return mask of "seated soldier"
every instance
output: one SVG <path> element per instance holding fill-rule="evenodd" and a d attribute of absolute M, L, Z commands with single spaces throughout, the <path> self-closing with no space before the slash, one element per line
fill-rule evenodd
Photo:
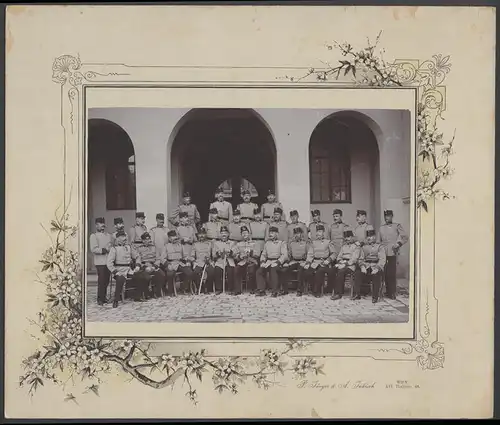
<path fill-rule="evenodd" d="M 261 252 L 257 243 L 251 239 L 251 235 L 247 226 L 242 226 L 241 229 L 243 240 L 236 244 L 236 258 L 237 262 L 235 272 L 236 283 L 235 292 L 236 295 L 241 294 L 243 276 L 247 275 L 247 286 L 250 290 L 251 295 L 255 292 L 256 282 L 256 271 L 258 267 L 258 260 Z"/>
<path fill-rule="evenodd" d="M 349 273 L 354 277 L 354 281 L 360 278 L 357 264 L 360 254 L 360 248 L 355 242 L 353 232 L 346 227 L 343 234 L 344 242 L 337 257 L 337 263 L 335 266 L 337 269 L 337 274 L 335 284 L 334 293 L 331 298 L 333 300 L 341 299 L 344 293 L 344 283 L 346 274 Z"/>
<path fill-rule="evenodd" d="M 138 262 L 140 265 L 140 270 L 138 274 L 146 284 L 142 289 L 143 297 L 147 299 L 153 297 L 157 298 L 161 297 L 161 291 L 166 278 L 165 273 L 160 268 L 160 258 L 157 254 L 157 250 L 149 233 L 146 232 L 141 235 L 142 243 L 135 248 L 137 252 Z M 149 282 L 152 282 L 152 292 L 149 291 Z"/>
<path fill-rule="evenodd" d="M 195 282 L 199 288 L 200 283 L 203 283 L 202 292 L 208 293 L 211 287 L 213 290 L 214 280 L 214 275 L 215 271 L 213 266 L 212 255 L 212 242 L 207 239 L 206 229 L 202 228 L 198 234 L 198 241 L 194 243 L 192 254 L 194 262 L 193 261 L 194 271 L 193 269 Z M 206 279 L 202 282 L 202 277 L 206 277 Z"/>
<path fill-rule="evenodd" d="M 365 243 L 361 249 L 359 261 L 359 266 L 363 277 L 364 275 L 368 283 L 372 283 L 372 302 L 375 303 L 378 301 L 380 289 L 380 285 L 386 262 L 386 256 L 385 247 L 381 244 L 376 242 L 376 231 L 372 228 L 367 228 L 366 233 L 366 239 Z M 353 298 L 358 300 L 360 297 L 360 292 L 361 278 L 359 278 L 355 283 L 356 285 L 354 289 Z"/>
<path fill-rule="evenodd" d="M 206 232 L 207 239 L 210 241 L 214 241 L 220 238 L 220 228 L 222 224 L 218 218 L 218 212 L 217 208 L 211 208 L 209 211 L 209 221 L 203 224 L 202 227 Z"/>
<path fill-rule="evenodd" d="M 176 231 L 171 229 L 168 233 L 168 241 L 164 249 L 160 262 L 166 272 L 167 289 L 166 291 L 169 296 L 174 295 L 175 276 L 178 271 L 182 272 L 183 282 L 182 289 L 189 288 L 192 278 L 192 269 L 189 261 L 185 256 L 185 251 L 183 250 L 183 246 L 180 242 Z"/>
<path fill-rule="evenodd" d="M 304 239 L 304 232 L 302 227 L 295 227 L 293 231 L 293 238 L 288 244 L 288 261 L 284 264 L 285 275 L 285 279 L 283 279 L 283 286 L 282 290 L 284 294 L 288 294 L 288 283 L 292 278 L 292 271 L 298 271 L 298 279 L 297 296 L 301 296 L 305 292 L 307 292 L 307 286 L 304 277 L 304 267 L 306 266 L 306 262 L 309 249 L 308 241 Z"/>
<path fill-rule="evenodd" d="M 321 296 L 321 290 L 324 284 L 325 276 L 326 274 L 329 282 L 331 282 L 334 278 L 335 270 L 332 266 L 335 260 L 336 252 L 334 245 L 329 239 L 325 238 L 325 227 L 321 224 L 316 224 L 316 235 L 315 239 L 311 241 L 310 248 L 308 252 L 308 257 L 304 268 L 308 270 L 307 275 L 308 281 L 314 276 L 313 290 L 313 294 L 316 298 Z"/>
<path fill-rule="evenodd" d="M 220 240 L 214 241 L 212 249 L 212 255 L 215 262 L 215 279 L 216 295 L 219 295 L 223 292 L 233 290 L 235 264 L 234 259 L 236 255 L 235 243 L 229 240 L 229 231 L 227 226 L 221 226 L 220 231 Z M 224 279 L 227 274 L 227 281 Z"/>
<path fill-rule="evenodd" d="M 127 236 L 125 232 L 121 230 L 116 232 L 114 246 L 111 248 L 107 258 L 107 267 L 116 281 L 113 308 L 118 307 L 118 303 L 121 299 L 122 293 L 127 277 L 132 276 L 132 283 L 134 290 L 134 299 L 137 301 L 142 301 L 141 295 L 142 295 L 144 283 L 143 277 L 139 275 L 136 276 L 136 272 L 140 269 L 136 266 L 137 253 L 133 251 L 127 241 Z"/>
<path fill-rule="evenodd" d="M 273 297 L 277 297 L 280 285 L 280 280 L 282 272 L 282 266 L 287 260 L 288 251 L 286 242 L 278 239 L 278 234 L 279 230 L 276 226 L 272 225 L 269 228 L 269 239 L 265 244 L 260 259 L 260 266 L 257 272 L 257 281 L 258 291 L 257 296 L 266 296 L 266 275 L 269 274 L 271 286 L 272 294 Z"/>

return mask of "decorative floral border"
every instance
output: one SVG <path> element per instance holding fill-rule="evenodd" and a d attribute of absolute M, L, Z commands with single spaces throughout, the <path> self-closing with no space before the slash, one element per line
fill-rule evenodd
<path fill-rule="evenodd" d="M 189 390 L 185 393 L 193 402 L 197 402 L 196 380 L 202 381 L 203 376 L 211 373 L 214 389 L 220 392 L 228 391 L 237 394 L 241 385 L 251 379 L 258 387 L 266 389 L 277 384 L 279 375 L 291 372 L 296 379 L 304 379 L 309 375 L 324 374 L 320 359 L 303 354 L 309 343 L 290 339 L 281 350 L 262 350 L 258 357 L 211 357 L 203 350 L 196 352 L 190 351 L 177 356 L 166 353 L 152 355 L 156 345 L 142 341 L 114 340 L 82 337 L 82 272 L 78 254 L 69 248 L 69 242 L 78 236 L 78 227 L 71 224 L 67 206 L 65 201 L 64 212 L 58 212 L 47 231 L 52 243 L 41 257 L 41 275 L 37 280 L 46 287 L 47 305 L 31 323 L 39 328 L 41 336 L 32 336 L 40 341 L 39 349 L 22 361 L 25 372 L 19 379 L 20 386 L 27 387 L 30 396 L 48 381 L 65 388 L 66 383 L 78 375 L 89 383 L 84 392 L 99 395 L 104 375 L 112 373 L 122 373 L 149 387 L 160 389 L 173 385 L 181 377 Z M 442 84 L 451 67 L 449 56 L 435 55 L 433 59 L 422 62 L 409 60 L 383 61 L 383 51 L 376 55 L 375 50 L 380 37 L 380 33 L 375 44 L 356 51 L 349 43 L 326 45 L 328 50 L 337 49 L 344 58 L 337 65 L 319 69 L 311 68 L 302 76 L 285 76 L 291 83 L 311 79 L 320 82 L 352 76 L 351 84 L 381 87 L 409 86 L 418 88 L 419 98 L 417 131 L 419 150 L 417 205 L 427 211 L 429 202 L 436 198 L 447 199 L 452 197 L 440 187 L 440 182 L 453 174 L 450 165 L 454 137 L 447 143 L 437 129 L 437 120 L 445 109 L 445 88 Z M 71 133 L 75 132 L 74 119 L 75 109 L 82 84 L 107 76 L 127 76 L 131 73 L 84 71 L 81 59 L 68 55 L 63 55 L 54 60 L 52 80 L 61 85 L 63 127 L 64 113 L 68 111 Z M 403 348 L 375 348 L 378 353 L 398 352 L 404 355 L 416 354 L 414 358 L 421 369 L 430 371 L 444 366 L 444 346 L 431 331 L 429 324 L 430 298 L 428 293 L 425 298 L 426 308 L 419 340 L 406 342 Z M 67 392 L 65 400 L 77 403 L 77 396 Z M 64 95 L 69 100 L 70 110 L 65 110 Z"/>

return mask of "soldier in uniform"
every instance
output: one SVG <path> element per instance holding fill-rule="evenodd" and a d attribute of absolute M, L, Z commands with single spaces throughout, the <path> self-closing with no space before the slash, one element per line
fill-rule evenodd
<path fill-rule="evenodd" d="M 357 210 L 356 218 L 357 224 L 354 230 L 354 234 L 356 243 L 360 246 L 364 245 L 366 241 L 366 231 L 370 226 L 367 222 L 367 214 L 365 210 Z"/>
<path fill-rule="evenodd" d="M 254 294 L 256 287 L 256 273 L 258 266 L 258 260 L 261 254 L 261 250 L 258 244 L 252 240 L 248 226 L 242 226 L 241 229 L 242 241 L 237 242 L 236 247 L 236 258 L 237 262 L 235 272 L 235 277 L 236 285 L 235 292 L 237 295 L 241 293 L 243 276 L 247 275 L 247 286 L 251 294 Z"/>
<path fill-rule="evenodd" d="M 213 203 L 210 204 L 210 209 L 216 208 L 218 212 L 218 218 L 222 225 L 226 226 L 232 221 L 233 217 L 233 209 L 231 203 L 230 203 L 224 199 L 224 195 L 222 190 L 218 190 L 215 195 L 216 199 Z"/>
<path fill-rule="evenodd" d="M 118 231 L 116 235 L 115 244 L 110 250 L 107 259 L 107 266 L 112 275 L 115 279 L 116 283 L 114 297 L 113 308 L 118 307 L 118 303 L 121 299 L 122 292 L 128 275 L 132 275 L 132 285 L 136 288 L 134 297 L 135 301 L 143 301 L 141 299 L 143 283 L 140 275 L 134 275 L 138 270 L 136 262 L 138 259 L 136 253 L 127 242 L 127 234 L 123 231 Z"/>
<path fill-rule="evenodd" d="M 209 288 L 213 289 L 215 272 L 212 260 L 212 241 L 207 239 L 207 233 L 205 229 L 201 228 L 198 234 L 197 240 L 194 244 L 192 253 L 193 259 L 193 268 L 194 277 L 197 287 L 200 283 L 202 276 L 203 270 L 205 267 L 205 273 L 206 279 L 201 290 L 205 293 L 209 292 Z"/>
<path fill-rule="evenodd" d="M 260 210 L 257 208 L 253 210 L 254 216 L 254 220 L 249 223 L 249 229 L 253 240 L 258 244 L 259 248 L 259 252 L 262 252 L 265 243 L 265 239 L 267 234 L 267 230 L 269 225 L 267 222 L 263 221 L 262 216 Z"/>
<path fill-rule="evenodd" d="M 233 291 L 235 262 L 234 259 L 236 256 L 236 247 L 235 243 L 229 240 L 229 231 L 227 226 L 221 226 L 220 231 L 220 240 L 215 241 L 213 244 L 212 254 L 215 262 L 215 279 L 216 295 L 222 294 L 223 286 L 224 272 L 227 272 L 226 287 L 229 291 Z"/>
<path fill-rule="evenodd" d="M 278 229 L 278 239 L 285 242 L 288 242 L 288 223 L 282 219 L 283 215 L 283 211 L 282 211 L 281 207 L 275 207 L 274 214 L 272 220 L 269 225 L 266 237 L 265 239 L 266 241 L 270 239 L 270 234 L 269 230 L 272 225 Z"/>
<path fill-rule="evenodd" d="M 144 298 L 149 298 L 154 297 L 159 298 L 161 297 L 161 293 L 166 277 L 165 273 L 160 268 L 160 256 L 157 255 L 157 250 L 153 242 L 150 234 L 148 232 L 141 234 L 142 244 L 134 248 L 137 252 L 137 257 L 140 261 L 140 271 L 137 273 L 143 282 L 148 282 L 142 289 Z M 148 290 L 149 282 L 151 282 L 153 291 L 152 293 Z"/>
<path fill-rule="evenodd" d="M 324 238 L 329 239 L 330 239 L 329 231 L 329 227 L 327 223 L 322 221 L 321 219 L 321 215 L 320 210 L 316 209 L 312 211 L 311 212 L 312 218 L 312 222 L 310 223 L 308 228 L 309 234 L 309 239 L 311 240 L 315 240 L 317 235 L 317 225 L 319 224 L 323 225 L 325 229 L 324 234 Z"/>
<path fill-rule="evenodd" d="M 376 243 L 376 233 L 374 229 L 367 229 L 366 234 L 366 243 L 362 246 L 360 255 L 359 264 L 360 270 L 362 274 L 366 279 L 368 283 L 372 283 L 372 302 L 377 303 L 379 295 L 381 279 L 384 272 L 386 261 L 386 255 L 385 248 L 380 243 Z M 353 298 L 358 300 L 360 297 L 360 285 L 362 279 L 358 279 L 355 283 L 356 285 L 354 289 Z"/>
<path fill-rule="evenodd" d="M 343 213 L 341 209 L 335 209 L 333 212 L 333 224 L 330 225 L 329 232 L 329 237 L 331 241 L 334 245 L 337 253 L 339 252 L 344 242 L 344 232 L 345 228 L 350 227 L 342 221 L 342 217 Z"/>
<path fill-rule="evenodd" d="M 241 220 L 241 214 L 239 210 L 235 210 L 233 214 L 233 220 L 231 223 L 230 222 L 228 227 L 229 231 L 229 239 L 234 242 L 238 242 L 243 240 L 241 229 L 244 224 Z"/>
<path fill-rule="evenodd" d="M 203 224 L 202 228 L 206 231 L 207 239 L 211 241 L 214 241 L 220 238 L 220 231 L 221 223 L 218 219 L 218 210 L 214 207 L 209 210 L 209 221 Z"/>
<path fill-rule="evenodd" d="M 104 217 L 100 217 L 95 219 L 96 232 L 90 235 L 89 247 L 93 255 L 94 264 L 96 268 L 98 279 L 98 286 L 97 301 L 100 306 L 106 303 L 106 293 L 110 278 L 110 272 L 107 266 L 107 256 L 111 248 L 111 235 L 107 232 L 104 231 L 106 226 Z"/>
<path fill-rule="evenodd" d="M 179 224 L 176 229 L 178 235 L 181 243 L 185 245 L 190 245 L 186 248 L 189 248 L 197 240 L 196 235 L 196 229 L 194 225 L 190 224 L 190 220 L 187 212 L 181 212 L 179 215 Z M 189 252 L 186 253 L 189 255 Z"/>
<path fill-rule="evenodd" d="M 197 227 L 200 221 L 200 215 L 196 205 L 191 203 L 191 196 L 189 192 L 183 192 L 183 202 L 177 207 L 173 210 L 169 217 L 169 221 L 172 225 L 176 227 L 179 225 L 180 217 L 180 212 L 187 212 L 189 220 L 189 224 Z"/>
<path fill-rule="evenodd" d="M 150 233 L 157 252 L 157 256 L 160 257 L 164 247 L 168 240 L 168 228 L 164 225 L 165 221 L 165 217 L 163 213 L 159 213 L 155 215 L 157 224 L 155 227 L 151 228 Z"/>
<path fill-rule="evenodd" d="M 118 217 L 114 219 L 114 224 L 115 230 L 116 231 L 111 234 L 111 242 L 113 246 L 115 243 L 116 236 L 118 232 L 124 232 L 124 222 L 122 217 Z M 129 237 L 126 233 L 127 240 L 126 238 L 126 240 L 127 244 L 128 243 L 130 242 Z"/>
<path fill-rule="evenodd" d="M 254 210 L 258 208 L 258 205 L 252 202 L 251 201 L 251 194 L 249 190 L 244 190 L 242 193 L 243 203 L 239 204 L 237 209 L 241 212 L 241 219 L 244 223 L 248 225 L 254 218 Z"/>
<path fill-rule="evenodd" d="M 302 229 L 301 235 L 306 239 L 307 239 L 308 229 L 305 223 L 299 221 L 299 214 L 297 210 L 292 210 L 290 213 L 290 222 L 287 227 L 288 232 L 288 236 L 287 241 L 291 241 L 294 237 L 295 234 L 294 231 L 297 227 Z"/>
<path fill-rule="evenodd" d="M 136 212 L 136 224 L 130 230 L 129 234 L 130 238 L 130 243 L 134 246 L 142 244 L 141 234 L 149 231 L 145 225 L 145 214 L 142 212 Z"/>
<path fill-rule="evenodd" d="M 307 271 L 306 273 L 309 281 L 313 276 L 313 294 L 316 298 L 321 296 L 321 289 L 324 284 L 325 276 L 327 274 L 328 283 L 327 292 L 335 276 L 335 270 L 332 266 L 335 260 L 337 252 L 332 242 L 325 237 L 325 227 L 321 224 L 316 224 L 316 238 L 311 242 L 306 263 L 304 267 Z"/>
<path fill-rule="evenodd" d="M 344 293 L 344 287 L 345 277 L 347 273 L 351 273 L 354 277 L 354 281 L 360 280 L 358 262 L 360 255 L 360 249 L 355 242 L 352 230 L 346 228 L 344 231 L 344 242 L 337 257 L 337 262 L 335 266 L 337 273 L 335 283 L 334 293 L 331 298 L 333 300 L 341 299 Z"/>
<path fill-rule="evenodd" d="M 272 225 L 269 228 L 269 240 L 266 241 L 260 259 L 260 266 L 256 273 L 257 277 L 257 283 L 258 291 L 257 296 L 265 296 L 266 292 L 266 276 L 269 272 L 272 294 L 273 297 L 277 297 L 280 285 L 283 264 L 287 261 L 288 253 L 287 244 L 285 241 L 277 239 L 279 230 L 276 226 Z"/>
<path fill-rule="evenodd" d="M 386 287 L 387 297 L 391 299 L 396 299 L 396 274 L 397 256 L 402 245 L 408 242 L 408 237 L 400 223 L 393 223 L 393 211 L 391 210 L 384 211 L 385 224 L 381 226 L 379 231 L 378 240 L 384 247 L 386 251 L 385 281 Z"/>
<path fill-rule="evenodd" d="M 164 248 L 164 250 L 160 260 L 160 263 L 166 271 L 167 294 L 171 296 L 174 292 L 175 276 L 178 271 L 182 272 L 183 283 L 183 289 L 189 288 L 192 277 L 192 268 L 189 260 L 186 256 L 183 247 L 175 230 L 170 230 L 168 233 L 168 241 Z"/>
<path fill-rule="evenodd" d="M 283 207 L 281 203 L 276 200 L 276 196 L 273 190 L 269 190 L 267 198 L 268 202 L 264 203 L 261 208 L 262 210 L 263 220 L 269 223 L 271 222 L 276 208 L 280 208 L 282 212 L 280 217 L 280 221 L 281 220 L 285 221 L 287 219 L 283 213 Z"/>
<path fill-rule="evenodd" d="M 304 237 L 304 229 L 300 226 L 298 226 L 293 229 L 293 236 L 288 244 L 288 260 L 284 266 L 286 273 L 284 281 L 283 293 L 288 293 L 288 283 L 292 278 L 292 271 L 298 271 L 298 279 L 297 296 L 301 296 L 303 293 L 307 293 L 307 286 L 304 277 L 304 268 L 306 265 L 307 256 L 310 248 L 309 243 Z"/>

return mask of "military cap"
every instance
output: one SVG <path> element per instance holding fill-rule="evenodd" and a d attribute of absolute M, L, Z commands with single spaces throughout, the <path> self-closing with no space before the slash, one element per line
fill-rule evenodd
<path fill-rule="evenodd" d="M 275 226 L 270 226 L 269 228 L 269 232 L 278 232 L 278 228 Z"/>
<path fill-rule="evenodd" d="M 367 215 L 366 210 L 357 210 L 357 216 L 362 215 Z"/>
<path fill-rule="evenodd" d="M 127 236 L 125 232 L 123 230 L 119 230 L 118 232 L 117 230 L 116 237 L 116 238 L 120 237 Z"/>
<path fill-rule="evenodd" d="M 393 210 L 385 210 L 384 212 L 384 216 L 393 216 Z"/>
<path fill-rule="evenodd" d="M 225 232 L 229 233 L 229 230 L 227 226 L 221 226 L 220 231 L 220 233 Z"/>
<path fill-rule="evenodd" d="M 268 196 L 271 196 L 269 195 L 275 196 L 275 194 L 274 190 L 270 190 L 272 189 L 268 190 Z"/>
<path fill-rule="evenodd" d="M 244 196 L 245 195 L 250 195 L 250 191 L 246 189 L 242 191 L 242 195 Z"/>
<path fill-rule="evenodd" d="M 290 211 L 290 216 L 297 216 L 299 215 L 297 210 L 294 210 Z"/>
<path fill-rule="evenodd" d="M 319 224 L 316 226 L 316 230 L 325 230 L 325 228 L 323 224 Z"/>
<path fill-rule="evenodd" d="M 240 231 L 242 234 L 245 230 L 246 231 L 248 232 L 249 230 L 247 226 L 241 226 Z"/>
<path fill-rule="evenodd" d="M 275 207 L 274 209 L 274 213 L 278 213 L 282 214 L 283 212 L 282 208 L 279 207 Z"/>
<path fill-rule="evenodd" d="M 183 193 L 183 196 L 184 198 L 191 197 L 190 192 L 186 191 Z"/>
<path fill-rule="evenodd" d="M 366 230 L 366 234 L 367 238 L 369 236 L 375 236 L 376 234 L 375 230 L 373 229 L 368 229 Z"/>
<path fill-rule="evenodd" d="M 141 236 L 141 239 L 144 240 L 148 238 L 151 238 L 151 236 L 148 232 L 144 232 Z"/>
<path fill-rule="evenodd" d="M 260 214 L 260 210 L 259 208 L 255 208 L 253 211 L 254 215 L 256 215 Z"/>
<path fill-rule="evenodd" d="M 163 213 L 159 213 L 157 214 L 156 215 L 156 219 L 163 220 L 164 220 L 165 217 Z"/>
<path fill-rule="evenodd" d="M 167 234 L 169 237 L 176 236 L 177 234 L 175 230 L 169 230 Z"/>
<path fill-rule="evenodd" d="M 215 208 L 211 208 L 209 211 L 210 214 L 218 214 L 218 212 L 217 208 L 213 207 Z"/>
<path fill-rule="evenodd" d="M 115 226 L 116 224 L 120 224 L 123 223 L 123 218 L 119 217 L 115 218 L 114 217 L 114 222 Z"/>
<path fill-rule="evenodd" d="M 344 230 L 343 234 L 345 238 L 346 237 L 353 236 L 353 231 L 351 229 L 348 229 Z"/>
<path fill-rule="evenodd" d="M 233 215 L 241 215 L 241 214 L 240 210 L 237 209 L 233 211 Z"/>
<path fill-rule="evenodd" d="M 100 223 L 104 224 L 105 223 L 105 219 L 102 217 L 98 217 L 95 219 L 95 223 Z"/>
<path fill-rule="evenodd" d="M 320 210 L 316 209 L 312 211 L 311 212 L 311 213 L 313 217 L 315 216 L 319 216 L 321 215 Z"/>
<path fill-rule="evenodd" d="M 179 214 L 179 218 L 188 217 L 188 213 L 185 211 L 181 211 Z"/>
<path fill-rule="evenodd" d="M 333 211 L 333 215 L 338 214 L 342 216 L 343 214 L 342 210 L 338 209 L 334 209 Z"/>
<path fill-rule="evenodd" d="M 293 233 L 296 234 L 303 233 L 303 231 L 301 227 L 296 227 L 293 229 Z"/>
<path fill-rule="evenodd" d="M 136 218 L 145 218 L 145 216 L 144 212 L 137 212 L 136 214 Z"/>

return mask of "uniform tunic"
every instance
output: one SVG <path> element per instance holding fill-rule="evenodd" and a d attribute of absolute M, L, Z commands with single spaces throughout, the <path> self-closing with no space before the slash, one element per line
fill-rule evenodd
<path fill-rule="evenodd" d="M 200 215 L 196 205 L 191 203 L 192 204 L 181 204 L 173 210 L 169 218 L 169 222 L 176 227 L 179 223 L 179 216 L 181 212 L 187 212 L 189 220 L 189 224 L 197 224 L 200 220 Z"/>
<path fill-rule="evenodd" d="M 237 264 L 240 266 L 247 264 L 257 264 L 261 253 L 260 245 L 251 239 L 247 241 L 242 240 L 236 244 L 236 249 L 237 259 L 239 260 Z"/>
<path fill-rule="evenodd" d="M 264 221 L 253 221 L 249 223 L 249 227 L 252 239 L 259 245 L 259 250 L 262 251 L 264 247 L 266 235 L 267 233 L 268 223 Z"/>
<path fill-rule="evenodd" d="M 96 232 L 90 235 L 90 239 L 89 246 L 90 250 L 93 254 L 94 265 L 99 266 L 107 264 L 107 257 L 108 253 L 103 254 L 102 249 L 104 248 L 110 251 L 112 245 L 111 242 L 111 235 L 106 232 Z"/>
<path fill-rule="evenodd" d="M 261 267 L 264 268 L 271 266 L 273 267 L 279 265 L 277 264 L 278 260 L 281 264 L 285 263 L 288 257 L 288 250 L 286 241 L 278 240 L 273 241 L 268 239 L 265 244 L 260 259 Z"/>
<path fill-rule="evenodd" d="M 226 224 L 232 221 L 233 217 L 233 209 L 231 204 L 227 201 L 216 201 L 210 204 L 210 209 L 215 208 L 217 209 L 218 213 L 218 219 L 222 221 Z"/>
<path fill-rule="evenodd" d="M 160 227 L 158 226 L 154 226 L 150 231 L 153 243 L 154 244 L 157 251 L 158 258 L 161 254 L 165 245 L 168 241 L 168 228 L 164 226 Z"/>
<path fill-rule="evenodd" d="M 202 226 L 206 231 L 207 238 L 211 240 L 215 240 L 220 238 L 220 232 L 221 222 L 217 220 L 218 221 L 209 221 L 203 224 L 203 226 Z"/>
<path fill-rule="evenodd" d="M 130 237 L 130 242 L 133 244 L 142 244 L 142 240 L 141 238 L 142 234 L 148 231 L 147 227 L 144 225 L 135 225 L 135 226 L 131 228 L 129 233 Z"/>
<path fill-rule="evenodd" d="M 269 240 L 270 238 L 269 234 L 269 230 L 271 226 L 274 226 L 278 228 L 278 240 L 288 242 L 288 223 L 285 221 L 281 221 L 277 222 L 272 220 L 266 230 L 266 233 L 265 240 Z"/>
<path fill-rule="evenodd" d="M 321 266 L 326 259 L 330 263 L 332 263 L 336 257 L 337 251 L 333 243 L 328 239 L 324 238 L 322 239 L 316 239 L 311 241 L 310 248 L 308 252 L 307 263 L 310 264 L 312 269 L 315 269 Z"/>
<path fill-rule="evenodd" d="M 192 257 L 192 252 L 193 244 L 197 239 L 196 235 L 196 231 L 193 225 L 184 225 L 180 224 L 176 229 L 179 236 L 183 251 L 183 258 L 188 259 Z"/>
<path fill-rule="evenodd" d="M 309 243 L 304 240 L 297 241 L 293 240 L 288 243 L 288 265 L 290 266 L 298 263 L 302 268 L 306 264 L 307 256 L 310 249 Z"/>
<path fill-rule="evenodd" d="M 262 205 L 262 211 L 263 219 L 269 222 L 271 221 L 274 214 L 274 209 L 278 207 L 282 209 L 283 211 L 283 207 L 281 203 L 282 202 L 277 202 L 271 203 L 267 202 Z M 281 217 L 282 221 L 286 219 L 284 212 Z"/>
<path fill-rule="evenodd" d="M 233 241 L 242 241 L 243 239 L 242 235 L 241 234 L 241 227 L 247 224 L 241 222 L 239 223 L 232 222 L 228 224 L 229 235 L 229 239 Z"/>
<path fill-rule="evenodd" d="M 345 243 L 347 244 L 343 244 L 337 257 L 337 262 L 345 262 L 348 268 L 355 272 L 356 265 L 359 259 L 361 249 L 354 243 L 349 244 Z"/>
<path fill-rule="evenodd" d="M 378 240 L 385 248 L 387 257 L 395 256 L 395 251 L 394 253 L 393 247 L 399 242 L 404 245 L 408 240 L 408 237 L 402 227 L 400 223 L 392 223 L 390 224 L 385 224 L 381 226 L 379 231 Z"/>
<path fill-rule="evenodd" d="M 336 251 L 339 252 L 344 242 L 344 231 L 347 226 L 348 228 L 348 225 L 342 222 L 340 223 L 334 223 L 330 225 L 329 232 L 329 236 L 331 241 L 335 247 Z"/>
<path fill-rule="evenodd" d="M 117 276 L 121 276 L 126 277 L 130 269 L 131 264 L 133 259 L 134 260 L 140 261 L 136 252 L 132 250 L 130 245 L 127 244 L 122 246 L 115 246 L 111 248 L 107 258 L 107 266 L 111 273 L 116 273 Z"/>
<path fill-rule="evenodd" d="M 139 259 L 141 265 L 146 267 L 159 266 L 160 262 L 160 258 L 157 254 L 156 248 L 153 243 L 149 245 L 141 244 L 136 247 L 135 250 L 137 254 L 137 258 Z"/>
<path fill-rule="evenodd" d="M 309 229 L 308 227 L 309 233 L 309 237 L 312 241 L 317 239 L 317 232 L 316 227 L 318 224 L 322 224 L 325 228 L 324 233 L 324 238 L 326 239 L 330 239 L 329 225 L 326 223 L 321 221 L 317 223 L 313 221 L 309 225 Z"/>
<path fill-rule="evenodd" d="M 212 255 L 215 260 L 215 266 L 222 269 L 226 265 L 234 267 L 235 263 L 234 258 L 237 254 L 236 245 L 233 241 L 228 240 L 226 241 L 218 240 L 213 243 Z"/>
<path fill-rule="evenodd" d="M 359 260 L 359 265 L 367 268 L 370 267 L 375 267 L 379 269 L 379 271 L 383 271 L 385 266 L 386 260 L 386 255 L 385 248 L 381 244 L 377 243 L 373 243 L 371 244 L 366 244 L 361 248 Z"/>
<path fill-rule="evenodd" d="M 355 241 L 359 243 L 360 245 L 364 245 L 366 242 L 366 231 L 368 226 L 371 226 L 367 223 L 362 223 L 364 224 L 359 224 L 355 227 L 354 231 Z"/>
<path fill-rule="evenodd" d="M 180 242 L 174 243 L 167 242 L 165 246 L 162 254 L 160 260 L 161 264 L 167 263 L 167 270 L 172 271 L 177 271 L 182 265 L 183 267 L 182 260 L 186 259 L 184 255 L 183 248 L 182 244 Z"/>
<path fill-rule="evenodd" d="M 202 268 L 205 266 L 207 258 L 211 262 L 212 252 L 212 242 L 207 240 L 208 241 L 198 241 L 194 243 L 193 248 L 192 254 L 194 259 L 194 265 Z"/>
<path fill-rule="evenodd" d="M 294 234 L 294 229 L 298 227 L 302 228 L 302 238 L 307 240 L 308 236 L 308 229 L 305 223 L 298 221 L 300 222 L 294 223 L 289 223 L 287 227 L 288 233 L 288 241 L 292 241 Z"/>
<path fill-rule="evenodd" d="M 244 202 L 240 204 L 239 203 L 238 208 L 241 213 L 241 219 L 247 223 L 254 220 L 254 210 L 258 208 L 258 205 L 252 202 Z"/>

